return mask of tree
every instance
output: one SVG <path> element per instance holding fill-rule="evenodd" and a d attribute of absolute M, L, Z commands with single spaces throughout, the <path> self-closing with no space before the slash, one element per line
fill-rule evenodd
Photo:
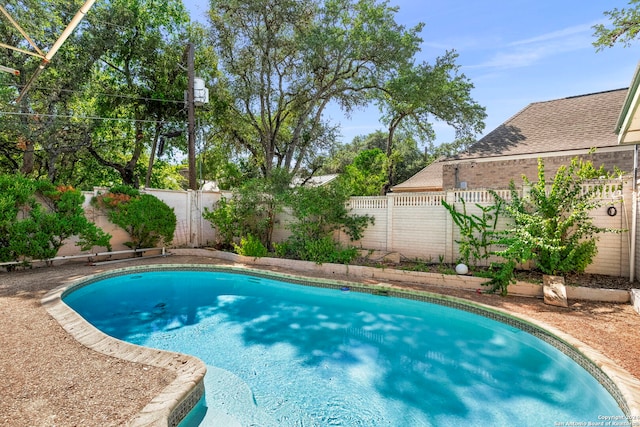
<path fill-rule="evenodd" d="M 329 102 L 334 101 L 347 111 L 367 103 L 372 90 L 379 87 L 402 65 L 408 63 L 419 49 L 421 24 L 408 30 L 394 22 L 394 14 L 398 9 L 370 0 L 327 0 L 323 2 L 304 2 L 293 0 L 211 0 L 212 38 L 216 46 L 221 68 L 228 90 L 228 107 L 220 122 L 221 131 L 231 140 L 248 152 L 260 168 L 263 175 L 268 176 L 275 167 L 295 173 L 303 168 L 314 169 L 313 157 L 333 144 L 332 136 L 335 130 L 323 121 L 323 114 Z"/>
<path fill-rule="evenodd" d="M 626 47 L 630 46 L 632 42 L 636 39 L 640 30 L 640 0 L 629 0 L 629 7 L 620 9 L 616 8 L 609 11 L 605 11 L 604 15 L 609 18 L 611 26 L 608 27 L 603 24 L 598 24 L 593 26 L 594 34 L 598 39 L 592 44 L 599 50 L 613 46 L 617 43 L 621 43 Z"/>
<path fill-rule="evenodd" d="M 345 172 L 348 166 L 352 164 L 356 158 L 362 151 L 376 149 L 383 151 L 385 150 L 387 137 L 385 132 L 379 130 L 367 135 L 362 135 L 354 137 L 351 143 L 342 144 L 334 148 L 328 153 L 324 159 L 323 164 L 318 173 L 323 174 L 340 174 Z"/>
<path fill-rule="evenodd" d="M 378 148 L 366 150 L 359 153 L 350 165 L 346 167 L 344 173 L 340 175 L 339 180 L 347 190 L 349 195 L 356 196 L 373 196 L 378 195 L 386 180 L 386 176 L 387 164 L 389 160 L 383 151 Z"/>
<path fill-rule="evenodd" d="M 113 38 L 92 28 L 84 21 L 72 34 L 18 105 L 13 102 L 43 61 L 40 57 L 22 53 L 26 51 L 37 53 L 24 36 L 3 18 L 0 22 L 0 33 L 5 44 L 22 50 L 4 49 L 0 52 L 1 62 L 21 71 L 19 76 L 4 75 L 3 79 L 12 88 L 4 99 L 3 110 L 14 113 L 4 120 L 0 142 L 5 159 L 6 172 L 19 172 L 40 176 L 47 175 L 52 182 L 57 179 L 59 160 L 66 158 L 73 158 L 82 144 L 86 143 L 86 122 L 67 120 L 75 106 L 76 92 L 89 77 L 93 65 Z M 41 2 L 28 0 L 7 6 L 8 11 L 42 53 L 50 49 L 77 10 L 77 4 L 61 1 Z"/>
<path fill-rule="evenodd" d="M 402 128 L 430 142 L 435 136 L 431 122 L 434 118 L 445 122 L 455 129 L 457 138 L 472 137 L 484 128 L 485 109 L 476 103 L 471 97 L 472 84 L 464 74 L 458 74 L 459 67 L 455 64 L 457 53 L 450 51 L 443 56 L 436 59 L 435 66 L 425 62 L 417 66 L 402 67 L 396 77 L 389 80 L 379 93 L 378 102 L 388 125 L 388 136 L 386 150 L 387 157 L 393 161 L 394 135 L 398 129 Z M 382 194 L 386 193 L 394 183 L 394 161 L 388 163 L 387 178 Z"/>
<path fill-rule="evenodd" d="M 0 100 L 5 101 L 4 110 L 15 110 L 15 115 L 3 116 L 0 134 L 0 167 L 7 172 L 18 171 L 38 177 L 46 175 L 50 181 L 71 183 L 77 186 L 110 185 L 118 181 L 138 186 L 141 177 L 148 171 L 146 183 L 159 182 L 152 169 L 157 141 L 168 134 L 180 134 L 185 122 L 183 95 L 187 79 L 186 72 L 180 68 L 186 41 L 191 40 L 200 47 L 205 42 L 205 30 L 197 24 L 189 25 L 189 17 L 181 1 L 158 2 L 151 0 L 114 0 L 106 2 L 97 2 L 38 79 L 19 106 L 13 107 L 11 103 L 41 60 L 9 49 L 0 51 L 1 62 L 21 70 L 20 76 L 1 75 L 0 79 L 9 82 L 13 89 L 0 91 Z M 73 15 L 77 6 L 58 0 L 44 3 L 28 0 L 9 6 L 10 12 L 45 51 L 54 41 Z M 211 48 L 201 47 L 195 60 L 199 75 L 210 82 L 216 67 Z M 8 43 L 24 50 L 31 48 L 19 32 L 4 20 L 0 20 L 0 33 Z M 184 152 L 186 145 L 184 136 L 167 140 L 166 153 L 177 147 Z M 148 161 L 149 168 L 140 167 L 142 161 Z"/>
<path fill-rule="evenodd" d="M 155 147 L 160 137 L 183 127 L 184 120 L 183 103 L 183 92 L 186 87 L 186 74 L 179 66 L 182 61 L 185 45 L 182 41 L 188 39 L 188 14 L 181 1 L 175 0 L 160 3 L 150 0 L 117 0 L 96 9 L 97 21 L 118 25 L 119 30 L 112 36 L 118 41 L 101 59 L 100 65 L 96 68 L 91 87 L 96 95 L 92 97 L 96 115 L 115 119 L 102 121 L 94 128 L 91 142 L 87 147 L 92 156 L 102 165 L 117 170 L 124 184 L 139 187 L 140 178 L 136 168 L 144 151 L 149 147 Z M 127 96 L 109 96 L 104 93 L 123 94 Z M 120 116 L 126 120 L 117 120 Z M 113 150 L 114 145 L 120 149 Z"/>
<path fill-rule="evenodd" d="M 246 181 L 236 190 L 230 199 L 221 199 L 211 210 L 206 208 L 203 217 L 212 223 L 218 231 L 220 236 L 218 244 L 221 248 L 230 248 L 243 237 L 252 236 L 260 241 L 264 247 L 270 248 L 272 243 L 272 235 L 277 214 L 283 211 L 285 194 L 290 191 L 291 177 L 287 172 L 281 169 L 277 169 L 267 178 L 256 178 Z"/>

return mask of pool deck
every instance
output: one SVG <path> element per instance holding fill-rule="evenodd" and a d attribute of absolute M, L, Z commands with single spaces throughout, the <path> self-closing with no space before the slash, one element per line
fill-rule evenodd
<path fill-rule="evenodd" d="M 431 292 L 451 296 L 512 315 L 545 329 L 569 344 L 587 357 L 615 382 L 627 403 L 635 426 L 640 424 L 640 317 L 629 304 L 571 301 L 569 309 L 547 306 L 537 299 L 512 296 L 506 298 L 428 283 L 384 281 L 350 275 L 346 277 L 313 269 L 297 271 L 289 266 L 258 266 L 245 259 L 221 259 L 210 251 L 176 250 L 171 257 L 150 259 L 139 258 L 125 263 L 91 266 L 75 263 L 0 274 L 0 313 L 5 320 L 0 330 L 0 348 L 9 350 L 0 351 L 0 374 L 5 378 L 0 406 L 0 422 L 6 426 L 39 425 L 127 425 L 148 426 L 175 425 L 201 393 L 204 364 L 194 357 L 138 347 L 106 336 L 88 324 L 59 300 L 64 289 L 89 276 L 103 274 L 116 269 L 157 264 L 194 264 L 219 265 L 262 270 L 317 279 L 326 278 L 363 284 L 376 288 Z M 91 360 L 90 372 L 85 374 L 87 358 Z M 34 400 L 40 404 L 34 412 Z M 70 334 L 75 340 L 66 339 Z"/>

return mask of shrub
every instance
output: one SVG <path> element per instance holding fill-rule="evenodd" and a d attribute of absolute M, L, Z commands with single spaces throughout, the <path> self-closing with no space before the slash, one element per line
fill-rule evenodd
<path fill-rule="evenodd" d="M 222 199 L 210 210 L 206 208 L 203 217 L 212 223 L 219 232 L 219 238 L 218 245 L 224 248 L 230 248 L 244 236 L 252 235 L 260 240 L 267 249 L 272 245 L 271 240 L 276 216 L 283 208 L 283 194 L 289 191 L 290 175 L 284 170 L 276 169 L 268 179 L 251 179 L 235 191 L 232 197 L 228 199 Z"/>
<path fill-rule="evenodd" d="M 108 193 L 98 196 L 92 200 L 93 204 L 106 210 L 109 220 L 129 233 L 131 241 L 125 243 L 129 248 L 136 249 L 156 247 L 159 243 L 168 244 L 172 243 L 177 221 L 174 211 L 162 201 L 152 195 L 139 193 L 138 190 L 120 186 L 111 188 Z"/>
<path fill-rule="evenodd" d="M 455 241 L 459 246 L 459 251 L 460 257 L 458 261 L 463 262 L 468 265 L 477 266 L 478 261 L 488 259 L 492 253 L 490 249 L 494 243 L 497 224 L 502 201 L 497 200 L 495 204 L 491 206 L 483 206 L 476 203 L 476 207 L 483 213 L 479 216 L 474 214 L 468 214 L 465 201 L 461 198 L 462 208 L 461 213 L 456 209 L 455 205 L 451 205 L 443 200 L 442 204 L 450 214 L 454 222 L 460 230 L 460 240 Z"/>
<path fill-rule="evenodd" d="M 312 261 L 318 264 L 329 263 L 350 264 L 358 255 L 358 249 L 353 247 L 344 248 L 330 237 L 326 236 L 318 239 L 312 239 L 301 240 L 293 238 L 288 239 L 286 242 L 276 245 L 276 256 L 308 261 Z"/>
<path fill-rule="evenodd" d="M 603 204 L 596 196 L 602 186 L 594 186 L 587 190 L 582 187 L 593 169 L 592 163 L 573 158 L 569 166 L 560 167 L 548 189 L 545 178 L 543 161 L 539 159 L 538 172 L 538 182 L 532 183 L 524 177 L 524 184 L 531 187 L 528 197 L 520 197 L 515 189 L 515 184 L 511 183 L 511 200 L 507 202 L 494 193 L 495 197 L 503 202 L 503 210 L 512 220 L 512 227 L 503 232 L 498 242 L 504 248 L 496 253 L 507 261 L 506 267 L 533 260 L 537 269 L 546 274 L 562 274 L 574 272 L 582 272 L 592 261 L 597 252 L 597 234 L 604 232 L 620 232 L 621 230 L 605 229 L 594 225 L 591 212 Z M 501 270 L 502 282 L 507 273 Z"/>
<path fill-rule="evenodd" d="M 239 255 L 255 257 L 265 257 L 268 252 L 266 247 L 262 243 L 259 239 L 249 234 L 247 237 L 241 239 L 240 245 L 234 245 L 236 251 Z"/>
<path fill-rule="evenodd" d="M 235 199 L 228 200 L 223 197 L 215 204 L 211 210 L 205 207 L 203 214 L 203 218 L 209 221 L 217 229 L 217 247 L 220 249 L 230 249 L 234 247 L 234 241 L 238 236 L 238 232 L 241 228 L 240 221 L 240 216 L 236 214 L 237 206 Z"/>
<path fill-rule="evenodd" d="M 349 197 L 345 189 L 338 185 L 328 185 L 319 187 L 299 187 L 287 195 L 286 202 L 296 220 L 288 226 L 295 239 L 317 241 L 332 235 L 334 231 L 340 230 L 346 233 L 352 241 L 360 239 L 366 227 L 374 222 L 373 218 L 367 215 L 355 215 L 350 213 L 347 204 Z"/>
<path fill-rule="evenodd" d="M 81 192 L 70 186 L 61 185 L 57 187 L 46 181 L 33 181 L 15 174 L 11 176 L 0 176 L 0 237 L 0 260 L 5 261 L 44 259 L 50 259 L 55 257 L 67 238 L 78 235 L 79 239 L 76 244 L 84 250 L 88 250 L 95 246 L 105 247 L 111 251 L 110 236 L 85 218 L 82 206 L 84 199 Z"/>

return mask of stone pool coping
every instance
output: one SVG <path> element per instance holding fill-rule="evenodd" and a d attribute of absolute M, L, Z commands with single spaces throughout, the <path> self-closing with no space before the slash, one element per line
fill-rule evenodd
<path fill-rule="evenodd" d="M 159 394 L 129 423 L 133 426 L 176 426 L 198 402 L 204 393 L 204 378 L 206 367 L 203 362 L 193 356 L 142 347 L 116 339 L 105 334 L 87 322 L 62 301 L 63 296 L 75 289 L 105 278 L 137 272 L 173 269 L 181 270 L 226 271 L 256 275 L 284 280 L 304 285 L 338 288 L 348 286 L 355 291 L 413 299 L 440 304 L 476 313 L 522 329 L 555 346 L 581 365 L 605 387 L 618 403 L 632 425 L 640 425 L 640 381 L 603 354 L 556 328 L 522 314 L 514 315 L 505 310 L 448 296 L 419 291 L 408 291 L 377 284 L 366 284 L 330 279 L 317 279 L 249 268 L 245 266 L 226 266 L 195 264 L 164 264 L 128 267 L 88 276 L 50 291 L 42 300 L 44 307 L 61 325 L 69 334 L 82 344 L 100 353 L 130 361 L 168 369 L 176 374 L 176 378 Z"/>

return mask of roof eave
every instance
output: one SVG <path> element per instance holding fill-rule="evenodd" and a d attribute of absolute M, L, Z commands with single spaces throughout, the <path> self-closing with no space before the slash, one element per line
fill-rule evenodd
<path fill-rule="evenodd" d="M 637 88 L 640 86 L 640 62 L 637 66 L 622 109 L 619 116 L 615 131 L 618 136 L 618 145 L 640 144 L 640 116 L 638 112 L 640 93 Z"/>

